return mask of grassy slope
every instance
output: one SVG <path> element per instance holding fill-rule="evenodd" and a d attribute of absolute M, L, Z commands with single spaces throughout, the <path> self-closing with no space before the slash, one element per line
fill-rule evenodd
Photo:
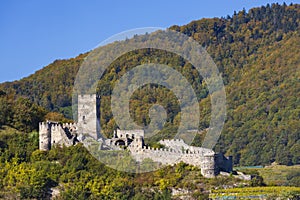
<path fill-rule="evenodd" d="M 237 188 L 227 189 L 213 190 L 209 197 L 213 199 L 218 198 L 222 198 L 222 197 L 226 198 L 233 197 L 241 199 L 259 199 L 263 198 L 264 199 L 267 197 L 271 199 L 277 199 L 278 196 L 280 200 L 281 199 L 288 199 L 288 197 L 292 194 L 300 194 L 300 188 L 298 187 L 250 187 L 248 188 Z"/>
<path fill-rule="evenodd" d="M 289 176 L 293 173 L 299 173 L 300 175 L 300 165 L 289 166 L 281 165 L 272 165 L 262 168 L 244 168 L 242 167 L 237 169 L 240 171 L 242 171 L 249 174 L 259 174 L 262 178 L 263 176 L 264 183 L 271 186 L 274 185 L 289 185 Z"/>

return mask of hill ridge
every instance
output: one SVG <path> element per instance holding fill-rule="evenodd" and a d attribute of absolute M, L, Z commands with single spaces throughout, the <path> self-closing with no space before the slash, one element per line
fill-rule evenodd
<path fill-rule="evenodd" d="M 285 5 L 273 4 L 251 9 L 247 12 L 243 10 L 225 18 L 217 18 L 197 20 L 183 26 L 174 25 L 169 28 L 188 35 L 204 46 L 215 62 L 222 74 L 225 85 L 228 99 L 228 116 L 219 142 L 215 149 L 219 151 L 233 155 L 235 164 L 248 165 L 269 164 L 275 161 L 282 164 L 300 164 L 299 122 L 300 107 L 299 74 L 299 42 L 300 4 Z M 72 88 L 78 69 L 88 53 L 84 53 L 74 58 L 55 61 L 46 67 L 29 76 L 18 81 L 2 83 L 0 87 L 6 94 L 13 94 L 17 97 L 24 97 L 49 111 L 59 112 L 70 118 L 72 114 L 71 110 L 72 100 Z M 162 133 L 170 137 L 176 128 L 180 111 L 176 102 L 170 100 L 171 93 L 165 89 L 154 86 L 147 86 L 133 95 L 132 100 L 132 116 L 141 124 L 149 124 L 148 109 L 154 99 L 167 107 L 168 112 L 168 122 Z M 133 53 L 116 61 L 111 67 L 121 71 L 116 74 L 108 71 L 104 80 L 111 79 L 115 80 L 132 65 L 136 65 L 143 61 L 139 60 L 141 55 L 150 60 L 157 58 L 162 62 L 175 63 L 180 65 L 183 74 L 190 79 L 195 78 L 192 68 L 184 61 L 165 52 L 142 51 Z M 103 96 L 103 103 L 101 119 L 107 134 L 116 126 L 109 108 L 110 94 L 113 84 L 108 84 L 101 82 L 101 91 L 99 91 Z M 197 84 L 192 85 L 197 89 L 201 110 L 201 128 L 206 129 L 209 123 L 210 105 L 206 86 L 201 80 L 197 79 Z M 200 145 L 203 136 L 199 136 L 193 143 Z M 165 59 L 168 55 L 173 59 Z M 129 58 L 129 64 L 124 63 Z M 145 98 L 140 98 L 143 94 Z"/>

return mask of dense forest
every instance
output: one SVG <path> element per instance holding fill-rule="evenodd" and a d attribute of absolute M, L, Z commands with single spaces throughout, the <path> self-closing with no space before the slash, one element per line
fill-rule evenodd
<path fill-rule="evenodd" d="M 234 164 L 247 165 L 266 165 L 275 161 L 279 163 L 288 165 L 300 163 L 299 124 L 300 109 L 299 54 L 299 22 L 300 16 L 299 5 L 283 5 L 273 4 L 257 8 L 253 8 L 247 12 L 243 10 L 230 17 L 198 20 L 184 26 L 173 26 L 169 28 L 178 31 L 192 37 L 204 46 L 215 62 L 222 74 L 227 94 L 227 119 L 218 144 L 214 149 L 234 156 Z M 19 81 L 4 83 L 0 85 L 2 92 L 1 98 L 2 106 L 0 115 L 6 116 L 1 119 L 0 125 L 8 125 L 21 130 L 29 131 L 36 128 L 36 119 L 26 119 L 25 113 L 28 118 L 35 118 L 33 111 L 37 105 L 48 111 L 61 113 L 67 118 L 72 118 L 72 89 L 78 70 L 88 53 L 66 60 L 58 60 L 30 76 Z M 210 114 L 210 99 L 207 88 L 193 68 L 187 61 L 171 53 L 145 49 L 126 54 L 114 62 L 99 83 L 98 91 L 102 94 L 101 111 L 101 123 L 105 134 L 109 136 L 116 127 L 110 107 L 110 96 L 114 83 L 127 71 L 135 66 L 148 62 L 163 63 L 174 67 L 188 79 L 196 92 L 199 99 L 202 119 L 200 130 L 204 130 L 209 126 Z M 130 102 L 132 116 L 138 124 L 146 126 L 149 122 L 148 110 L 155 103 L 159 103 L 167 110 L 168 118 L 164 128 L 161 132 L 161 137 L 171 137 L 176 130 L 180 109 L 172 91 L 156 85 L 148 85 L 135 92 Z M 16 108 L 25 104 L 20 101 L 25 101 L 29 104 L 27 112 L 18 113 L 22 109 Z M 195 138 L 194 145 L 201 146 L 201 137 Z M 51 117 L 57 117 L 58 113 L 52 113 Z"/>
<path fill-rule="evenodd" d="M 270 4 L 257 8 L 236 12 L 231 16 L 219 18 L 197 20 L 183 26 L 173 25 L 170 29 L 186 34 L 201 44 L 211 56 L 222 75 L 225 86 L 227 102 L 227 116 L 224 128 L 215 150 L 233 156 L 235 165 L 268 165 L 274 162 L 287 165 L 300 164 L 300 58 L 300 5 Z M 37 151 L 37 130 L 38 122 L 47 119 L 64 122 L 72 120 L 72 94 L 75 77 L 88 52 L 74 58 L 65 60 L 57 60 L 30 76 L 17 81 L 0 84 L 0 157 L 1 161 L 0 172 L 0 190 L 4 191 L 0 197 L 13 197 L 15 191 L 24 198 L 44 198 L 50 187 L 60 186 L 64 187 L 63 198 L 103 198 L 113 194 L 116 199 L 134 197 L 138 199 L 149 198 L 168 199 L 170 187 L 187 184 L 185 177 L 198 171 L 183 164 L 147 175 L 137 176 L 121 173 L 105 168 L 94 160 L 81 146 L 53 150 L 46 152 Z M 112 63 L 98 84 L 98 92 L 101 96 L 101 122 L 104 134 L 109 136 L 116 127 L 110 107 L 111 94 L 114 84 L 126 71 L 146 62 L 162 63 L 172 66 L 187 78 L 194 89 L 200 104 L 201 120 L 199 129 L 204 130 L 209 126 L 210 114 L 210 98 L 206 84 L 187 61 L 171 53 L 159 50 L 143 49 L 122 56 Z M 180 116 L 180 109 L 172 91 L 158 85 L 150 84 L 136 91 L 130 99 L 130 114 L 138 124 L 145 126 L 149 124 L 148 108 L 157 103 L 163 106 L 167 112 L 167 122 L 159 135 L 148 142 L 153 143 L 162 137 L 172 137 L 178 127 L 178 120 Z M 199 198 L 206 189 L 201 183 L 206 182 L 200 177 L 198 191 L 194 194 Z M 204 131 L 194 139 L 193 145 L 201 146 Z M 151 186 L 163 192 L 145 192 L 142 188 Z M 224 180 L 219 179 L 211 185 L 217 185 Z M 167 174 L 175 171 L 178 174 L 174 177 Z M 295 178 L 293 185 L 299 185 L 299 180 Z M 24 181 L 31 184 L 23 186 Z M 102 170 L 92 171 L 96 168 Z"/>

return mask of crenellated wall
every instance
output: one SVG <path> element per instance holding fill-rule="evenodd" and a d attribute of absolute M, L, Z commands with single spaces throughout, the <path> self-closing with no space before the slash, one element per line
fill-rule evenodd
<path fill-rule="evenodd" d="M 142 162 L 144 159 L 149 158 L 155 162 L 158 162 L 164 165 L 173 165 L 182 162 L 192 165 L 197 166 L 201 169 L 201 174 L 205 177 L 210 178 L 215 176 L 218 172 L 216 171 L 215 162 L 215 153 L 211 152 L 207 154 L 203 154 L 203 151 L 193 151 L 195 152 L 187 151 L 183 151 L 180 149 L 165 149 L 163 148 L 157 149 L 145 146 L 141 148 L 134 148 L 130 146 L 129 148 L 133 156 L 137 161 Z"/>
<path fill-rule="evenodd" d="M 142 130 L 123 130 L 117 129 L 116 132 L 116 136 L 120 138 L 124 137 L 135 138 L 140 137 L 140 136 L 144 137 L 144 131 Z"/>
<path fill-rule="evenodd" d="M 180 139 L 170 139 L 172 140 L 166 139 L 164 139 L 158 142 L 161 144 L 162 144 L 168 148 L 180 150 L 183 152 L 188 152 L 200 154 L 202 155 L 207 154 L 214 154 L 214 151 L 210 149 L 199 147 L 191 146 L 185 143 L 184 140 Z"/>
<path fill-rule="evenodd" d="M 77 139 L 76 140 L 77 134 L 77 124 L 73 123 L 70 123 L 60 124 L 56 122 L 47 121 L 45 122 L 41 122 L 39 125 L 39 149 L 42 150 L 47 151 L 51 149 L 51 147 L 58 145 L 61 146 L 63 145 L 68 146 L 74 145 L 76 143 Z"/>

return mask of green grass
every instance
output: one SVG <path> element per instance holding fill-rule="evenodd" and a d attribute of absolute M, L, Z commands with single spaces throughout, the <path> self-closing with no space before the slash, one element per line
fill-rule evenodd
<path fill-rule="evenodd" d="M 288 184 L 287 175 L 292 172 L 295 171 L 300 171 L 300 165 L 290 166 L 278 165 L 274 165 L 276 166 L 264 167 L 266 168 L 259 169 L 257 170 L 262 177 L 264 178 L 264 182 L 268 185 L 286 185 Z"/>
<path fill-rule="evenodd" d="M 289 185 L 289 181 L 287 179 L 288 174 L 289 174 L 296 171 L 296 172 L 300 172 L 300 165 L 289 166 L 281 165 L 270 165 L 272 166 L 267 166 L 263 168 L 239 168 L 238 172 L 239 171 L 241 171 L 248 174 L 257 174 L 263 177 L 264 181 L 267 185 L 274 186 L 282 186 Z"/>
<path fill-rule="evenodd" d="M 234 197 L 237 199 L 252 199 L 256 197 L 257 200 L 261 197 L 268 198 L 278 197 L 282 198 L 295 197 L 295 196 L 300 197 L 300 187 L 282 187 L 277 186 L 273 187 L 252 187 L 238 188 L 222 189 L 212 190 L 210 195 L 208 196 L 213 199 L 219 198 L 223 198 L 225 199 L 229 197 Z"/>

